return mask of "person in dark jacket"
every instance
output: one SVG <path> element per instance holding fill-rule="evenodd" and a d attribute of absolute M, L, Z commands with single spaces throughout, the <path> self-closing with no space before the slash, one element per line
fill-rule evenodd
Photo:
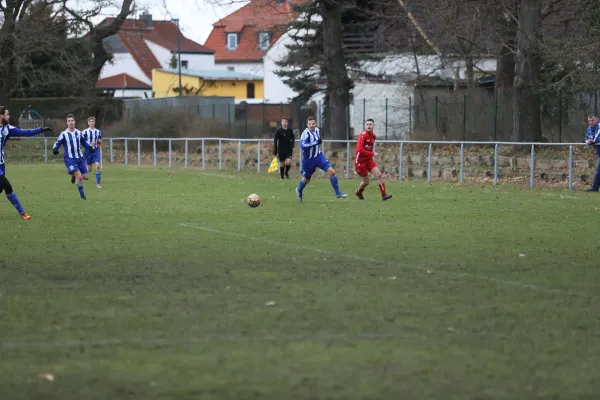
<path fill-rule="evenodd" d="M 593 184 L 591 188 L 585 191 L 592 192 L 598 192 L 600 189 L 600 126 L 598 117 L 595 115 L 590 115 L 588 118 L 588 126 L 585 139 L 587 144 L 595 147 L 596 153 L 599 158 L 596 168 Z"/>
<path fill-rule="evenodd" d="M 274 139 L 274 155 L 278 157 L 280 164 L 280 173 L 281 179 L 284 179 L 284 175 L 285 173 L 285 178 L 290 179 L 289 172 L 292 162 L 292 158 L 295 141 L 293 130 L 288 127 L 288 119 L 284 116 L 281 121 L 281 127 L 276 131 Z"/>

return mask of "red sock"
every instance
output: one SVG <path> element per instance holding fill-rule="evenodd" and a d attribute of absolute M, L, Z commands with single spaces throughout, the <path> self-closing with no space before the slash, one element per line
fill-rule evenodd
<path fill-rule="evenodd" d="M 357 192 L 358 194 L 362 194 L 363 193 L 365 188 L 361 185 L 358 188 Z"/>
<path fill-rule="evenodd" d="M 385 183 L 380 183 L 379 185 L 380 193 L 381 191 L 382 196 L 386 195 Z"/>

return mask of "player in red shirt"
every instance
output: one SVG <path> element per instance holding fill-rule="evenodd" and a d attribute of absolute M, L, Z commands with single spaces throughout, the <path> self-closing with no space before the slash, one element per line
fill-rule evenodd
<path fill-rule="evenodd" d="M 385 183 L 381 172 L 374 160 L 374 158 L 378 158 L 379 154 L 373 151 L 374 144 L 376 137 L 374 133 L 374 119 L 367 119 L 365 125 L 365 130 L 360 134 L 358 138 L 354 162 L 356 171 L 362 180 L 355 194 L 360 200 L 364 200 L 363 191 L 369 183 L 369 178 L 368 173 L 372 172 L 378 180 L 380 192 L 382 196 L 382 200 L 387 200 L 393 197 L 391 195 L 386 193 Z"/>

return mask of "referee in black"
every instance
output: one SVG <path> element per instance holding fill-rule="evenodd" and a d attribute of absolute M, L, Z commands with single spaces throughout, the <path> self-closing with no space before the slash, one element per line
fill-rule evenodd
<path fill-rule="evenodd" d="M 284 179 L 284 172 L 285 174 L 285 178 L 290 179 L 289 172 L 292 162 L 292 157 L 295 140 L 294 134 L 292 129 L 288 128 L 288 119 L 284 116 L 281 121 L 281 127 L 277 129 L 274 139 L 274 155 L 278 157 L 280 164 L 280 168 L 279 168 L 281 179 Z"/>

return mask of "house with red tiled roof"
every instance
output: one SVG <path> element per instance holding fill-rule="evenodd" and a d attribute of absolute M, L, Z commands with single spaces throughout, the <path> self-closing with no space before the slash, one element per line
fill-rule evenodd
<path fill-rule="evenodd" d="M 268 103 L 285 103 L 296 94 L 274 73 L 278 68 L 275 63 L 283 57 L 287 51 L 285 45 L 291 43 L 291 39 L 286 33 L 290 22 L 297 18 L 297 14 L 292 8 L 293 3 L 301 0 L 250 0 L 250 2 L 222 19 L 213 24 L 213 28 L 204 46 L 213 50 L 216 66 L 230 70 L 263 78 L 264 90 L 264 97 L 261 101 Z"/>
<path fill-rule="evenodd" d="M 97 88 L 118 97 L 152 97 L 152 69 L 169 68 L 172 57 L 177 55 L 177 38 L 180 33 L 181 65 L 183 69 L 215 69 L 215 51 L 210 49 L 187 38 L 179 32 L 177 24 L 171 21 L 153 20 L 151 14 L 143 14 L 137 19 L 126 19 L 118 33 L 105 39 L 104 46 L 113 56 L 113 61 L 105 64 L 96 83 Z M 110 18 L 106 18 L 100 25 L 112 22 Z"/>

